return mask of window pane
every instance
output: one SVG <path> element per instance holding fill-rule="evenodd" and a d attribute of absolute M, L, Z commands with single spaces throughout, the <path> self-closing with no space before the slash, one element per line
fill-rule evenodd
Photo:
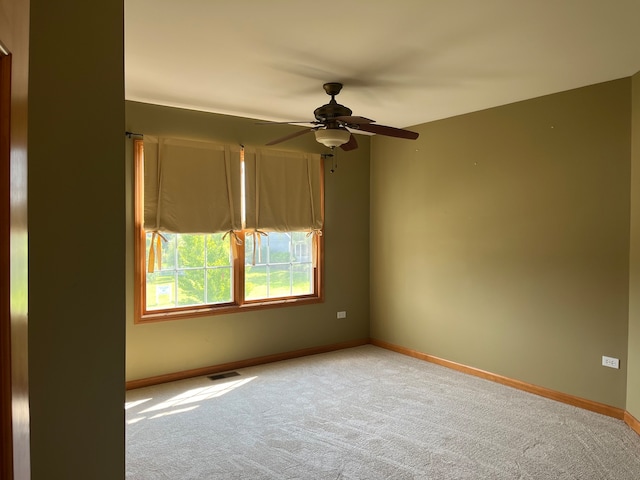
<path fill-rule="evenodd" d="M 164 272 L 158 272 L 154 273 L 147 273 L 146 305 L 148 310 L 176 307 L 176 302 L 175 279 L 173 272 L 166 273 Z"/>
<path fill-rule="evenodd" d="M 167 240 L 162 242 L 162 270 L 174 270 L 176 263 L 176 243 L 177 235 L 173 234 L 161 234 Z"/>
<path fill-rule="evenodd" d="M 162 270 L 173 270 L 175 267 L 175 246 L 176 234 L 165 234 L 163 233 L 161 238 L 161 248 L 162 252 L 161 259 L 161 266 Z M 148 263 L 149 255 L 149 251 L 153 234 L 151 233 L 146 233 L 145 262 Z M 157 271 L 157 263 L 153 266 Z M 154 248 L 156 245 L 157 239 L 154 243 Z M 163 236 L 165 240 L 162 240 Z"/>
<path fill-rule="evenodd" d="M 312 266 L 310 263 L 304 264 L 293 265 L 293 288 L 292 295 L 304 295 L 313 293 L 313 271 Z"/>
<path fill-rule="evenodd" d="M 291 248 L 291 233 L 278 233 L 274 232 L 269 234 L 268 238 L 269 252 L 269 264 L 280 263 L 288 263 L 292 261 Z"/>
<path fill-rule="evenodd" d="M 252 264 L 252 256 L 254 241 L 253 236 L 248 233 L 245 236 L 244 244 L 245 246 L 245 264 L 248 265 Z"/>
<path fill-rule="evenodd" d="M 211 234 L 206 236 L 206 255 L 207 259 L 206 264 L 207 267 L 218 266 L 231 266 L 232 264 L 230 244 L 230 238 L 228 237 L 223 239 L 224 234 Z"/>
<path fill-rule="evenodd" d="M 255 265 L 264 265 L 269 263 L 268 256 L 269 237 L 262 235 L 256 235 L 255 240 L 258 240 L 254 242 L 254 235 L 247 234 L 245 237 L 245 265 L 253 265 L 255 259 Z M 254 251 L 254 243 L 256 247 Z"/>
<path fill-rule="evenodd" d="M 293 261 L 301 263 L 308 262 L 312 262 L 312 254 L 313 238 L 305 232 L 292 232 L 292 247 Z"/>
<path fill-rule="evenodd" d="M 266 249 L 266 256 L 263 252 L 261 263 L 256 257 L 256 265 L 251 265 L 253 250 L 252 236 L 247 236 L 246 246 L 245 287 L 245 300 L 253 300 L 314 294 L 314 270 L 312 265 L 313 243 L 313 237 L 305 232 L 270 232 L 268 237 L 261 237 L 262 250 Z"/>
<path fill-rule="evenodd" d="M 216 268 L 207 270 L 207 303 L 224 303 L 232 301 L 232 272 L 231 268 Z"/>
<path fill-rule="evenodd" d="M 203 267 L 205 255 L 204 250 L 204 235 L 192 235 L 180 234 L 178 237 L 177 247 L 178 251 L 178 268 L 193 267 Z"/>
<path fill-rule="evenodd" d="M 267 282 L 267 266 L 247 266 L 245 269 L 245 298 L 248 300 L 252 300 L 264 298 L 267 298 L 268 293 Z"/>
<path fill-rule="evenodd" d="M 146 273 L 147 287 L 147 309 L 152 310 L 219 303 L 228 303 L 233 301 L 233 262 L 229 238 L 223 239 L 224 234 L 201 235 L 197 234 L 163 234 L 162 259 L 162 269 L 151 274 Z M 148 257 L 152 234 L 146 234 L 147 257 Z"/>
<path fill-rule="evenodd" d="M 204 304 L 205 300 L 204 290 L 205 286 L 205 276 L 204 269 L 198 269 L 196 270 L 184 270 L 178 272 L 178 306 L 199 305 Z"/>
<path fill-rule="evenodd" d="M 282 297 L 291 295 L 291 265 L 280 265 L 269 267 L 269 298 L 278 297 Z"/>

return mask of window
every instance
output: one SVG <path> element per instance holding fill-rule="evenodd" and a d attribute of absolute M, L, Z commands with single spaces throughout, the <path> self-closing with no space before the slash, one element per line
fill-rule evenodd
<path fill-rule="evenodd" d="M 252 236 L 246 237 L 245 248 L 245 299 L 252 300 L 310 295 L 314 293 L 314 272 L 312 260 L 312 240 L 310 236 L 303 232 L 270 233 L 261 243 L 260 252 L 261 259 L 252 262 L 253 240 Z"/>
<path fill-rule="evenodd" d="M 265 231 L 257 219 L 260 215 L 257 205 L 258 192 L 256 158 L 252 158 L 254 167 L 249 176 L 250 182 L 245 181 L 245 163 L 243 154 L 237 157 L 240 166 L 238 175 L 240 206 L 236 206 L 244 227 L 246 214 L 245 195 L 251 198 L 252 229 L 236 229 L 215 233 L 168 233 L 159 228 L 145 232 L 144 225 L 158 226 L 164 220 L 147 219 L 154 216 L 160 217 L 154 209 L 162 200 L 145 201 L 145 193 L 155 197 L 160 188 L 144 184 L 159 176 L 157 165 L 145 168 L 144 143 L 140 140 L 134 140 L 135 181 L 136 269 L 136 322 L 143 322 L 164 320 L 305 303 L 322 302 L 322 264 L 323 244 L 322 231 Z M 266 195 L 264 187 L 262 194 L 265 202 L 272 208 L 274 204 Z"/>
<path fill-rule="evenodd" d="M 225 304 L 233 301 L 233 260 L 228 239 L 224 239 L 222 234 L 197 235 L 183 234 L 166 234 L 162 251 L 161 268 L 146 274 L 146 307 L 147 311 L 197 306 L 209 304 Z M 154 234 L 146 233 L 146 247 L 145 252 L 147 259 Z"/>

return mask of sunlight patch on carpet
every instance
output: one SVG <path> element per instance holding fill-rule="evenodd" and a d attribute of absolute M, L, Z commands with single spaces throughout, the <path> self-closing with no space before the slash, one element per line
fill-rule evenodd
<path fill-rule="evenodd" d="M 152 400 L 152 398 L 148 398 L 144 399 L 141 399 L 136 401 L 126 402 L 125 405 L 125 410 L 128 410 L 142 404 Z"/>
<path fill-rule="evenodd" d="M 140 412 L 142 414 L 172 408 L 177 406 L 200 402 L 210 399 L 222 396 L 248 383 L 258 377 L 250 377 L 245 379 L 221 382 L 211 386 L 191 389 L 177 395 L 167 400 L 150 407 Z"/>

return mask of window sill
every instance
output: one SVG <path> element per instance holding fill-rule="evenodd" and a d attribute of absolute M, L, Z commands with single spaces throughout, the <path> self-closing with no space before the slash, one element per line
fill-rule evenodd
<path fill-rule="evenodd" d="M 263 300 L 247 301 L 243 305 L 233 304 L 228 304 L 212 306 L 194 307 L 186 307 L 179 309 L 156 311 L 158 312 L 148 312 L 136 315 L 135 324 L 142 324 L 195 318 L 230 314 L 251 311 L 275 308 L 280 308 L 313 304 L 325 302 L 323 298 L 314 295 L 294 298 L 268 299 Z"/>

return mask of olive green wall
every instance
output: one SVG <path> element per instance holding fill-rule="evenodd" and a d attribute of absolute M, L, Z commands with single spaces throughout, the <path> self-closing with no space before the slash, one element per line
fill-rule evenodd
<path fill-rule="evenodd" d="M 523 381 L 622 408 L 626 399 L 629 258 L 631 79 L 627 78 L 417 126 L 420 136 L 416 143 L 374 136 L 371 148 L 371 337 Z M 602 354 L 621 359 L 621 370 L 601 367 Z"/>
<path fill-rule="evenodd" d="M 632 77 L 632 123 L 631 146 L 632 151 L 631 158 L 631 226 L 630 259 L 629 303 L 628 373 L 627 382 L 627 411 L 633 415 L 636 419 L 640 419 L 640 72 Z"/>
<path fill-rule="evenodd" d="M 127 380 L 132 380 L 311 347 L 329 345 L 352 340 L 367 339 L 369 334 L 369 137 L 358 136 L 360 148 L 351 152 L 338 151 L 338 167 L 335 173 L 330 173 L 331 161 L 325 161 L 325 303 L 271 309 L 149 324 L 133 324 L 133 212 L 130 196 L 127 211 L 127 293 Z M 279 125 L 256 125 L 256 120 L 126 101 L 126 129 L 137 133 L 233 143 L 257 148 L 270 140 L 286 134 L 294 127 Z M 329 152 L 310 135 L 279 145 L 279 149 L 295 149 L 321 153 Z M 127 147 L 129 192 L 131 188 L 132 140 Z M 347 319 L 336 319 L 336 311 L 347 311 Z"/>
<path fill-rule="evenodd" d="M 124 477 L 125 256 L 125 172 L 123 40 L 123 2 L 119 0 L 92 2 L 76 0 L 31 0 L 28 124 L 29 335 L 29 373 L 31 428 L 31 475 L 32 480 L 73 479 L 112 480 Z"/>

